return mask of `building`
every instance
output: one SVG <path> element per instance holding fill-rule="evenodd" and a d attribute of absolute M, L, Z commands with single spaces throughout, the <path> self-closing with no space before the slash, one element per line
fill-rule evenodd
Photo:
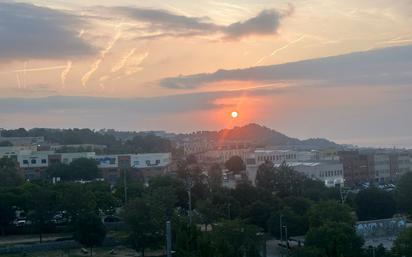
<path fill-rule="evenodd" d="M 385 154 L 373 154 L 368 156 L 369 164 L 370 174 L 373 174 L 373 181 L 377 183 L 382 183 L 391 182 L 392 180 L 390 169 L 390 160 L 389 155 Z"/>
<path fill-rule="evenodd" d="M 370 182 L 372 178 L 371 172 L 369 166 L 370 164 L 368 156 L 364 154 L 361 154 L 357 151 L 340 151 L 338 153 L 339 159 L 343 166 L 343 170 L 345 185 L 350 186 L 355 186 L 366 182 Z"/>
<path fill-rule="evenodd" d="M 254 184 L 257 172 L 260 165 L 268 161 L 273 163 L 276 166 L 280 166 L 283 162 L 290 166 L 295 170 L 302 173 L 312 179 L 322 181 L 327 187 L 332 187 L 344 184 L 344 175 L 343 166 L 340 161 L 321 161 L 317 160 L 319 155 L 317 151 L 305 151 L 283 150 L 276 150 L 258 149 L 248 155 L 245 162 L 246 166 L 246 174 L 249 180 Z"/>
<path fill-rule="evenodd" d="M 101 171 L 104 179 L 113 184 L 117 182 L 124 170 L 130 171 L 130 176 L 135 177 L 144 177 L 162 174 L 172 162 L 172 158 L 171 153 L 155 153 L 133 154 L 109 155 L 97 155 L 93 152 L 63 153 L 56 153 L 53 151 L 33 151 L 24 149 L 20 151 L 3 151 L 4 153 L 13 154 L 12 156 L 17 162 L 20 169 L 28 180 L 39 178 L 46 169 L 52 165 L 60 163 L 65 164 L 69 164 L 78 159 L 83 158 L 92 159 L 96 161 L 97 166 Z"/>
<path fill-rule="evenodd" d="M 399 178 L 406 173 L 412 171 L 412 166 L 411 157 L 406 153 L 392 153 L 389 155 L 390 161 L 390 173 L 392 178 L 397 179 Z"/>
<path fill-rule="evenodd" d="M 344 176 L 343 165 L 338 161 L 326 161 L 324 162 L 306 162 L 288 163 L 288 165 L 292 167 L 297 171 L 314 180 L 318 180 L 323 182 L 327 187 L 331 187 L 344 186 Z"/>

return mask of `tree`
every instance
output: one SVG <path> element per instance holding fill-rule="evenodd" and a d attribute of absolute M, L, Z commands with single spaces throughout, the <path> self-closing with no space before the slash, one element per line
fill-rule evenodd
<path fill-rule="evenodd" d="M 227 169 L 235 174 L 239 174 L 246 169 L 246 167 L 241 157 L 237 156 L 232 156 L 225 162 L 225 166 Z"/>
<path fill-rule="evenodd" d="M 217 225 L 212 232 L 211 239 L 212 237 L 212 244 L 215 251 L 215 257 L 260 257 L 260 250 L 263 244 L 262 242 L 262 238 L 259 238 L 259 234 L 261 231 L 257 226 L 249 225 L 239 220 L 233 220 L 231 221 L 225 221 Z"/>
<path fill-rule="evenodd" d="M 396 212 L 396 203 L 394 198 L 392 194 L 383 190 L 376 188 L 372 187 L 361 191 L 357 194 L 355 200 L 356 208 L 356 212 L 358 216 L 359 220 L 365 220 L 382 219 L 391 218 Z"/>
<path fill-rule="evenodd" d="M 305 240 L 305 248 L 314 249 L 321 253 L 319 256 L 332 257 L 347 257 L 362 256 L 363 249 L 362 251 L 363 240 L 356 233 L 353 227 L 349 225 L 344 223 L 334 222 L 327 222 L 318 227 L 311 228 L 307 234 Z"/>
<path fill-rule="evenodd" d="M 268 203 L 258 200 L 251 205 L 245 208 L 242 214 L 242 217 L 246 219 L 249 223 L 257 226 L 261 228 L 266 231 L 267 229 L 267 223 L 271 215 L 272 210 L 273 212 L 273 207 L 268 204 Z"/>
<path fill-rule="evenodd" d="M 264 162 L 266 163 L 261 164 L 258 168 L 255 180 L 257 188 L 258 187 L 267 190 L 271 192 L 274 190 L 275 178 L 275 169 L 273 163 L 269 161 Z"/>
<path fill-rule="evenodd" d="M 11 190 L 4 189 L 0 191 L 0 234 L 5 236 L 5 232 L 7 228 L 15 218 L 15 212 L 13 208 L 17 203 L 19 201 L 17 200 L 18 196 Z"/>
<path fill-rule="evenodd" d="M 406 174 L 402 176 L 398 182 L 395 194 L 396 198 L 397 201 L 400 209 L 406 213 L 412 216 L 412 173 L 406 173 Z"/>
<path fill-rule="evenodd" d="M 73 223 L 77 220 L 77 218 L 85 214 L 93 212 L 97 212 L 97 208 L 96 197 L 90 190 L 87 190 L 86 185 L 77 183 L 59 183 L 55 185 L 55 191 L 57 192 L 58 206 L 59 210 L 65 210 Z"/>
<path fill-rule="evenodd" d="M 270 233 L 274 236 L 280 238 L 280 221 L 282 218 L 282 225 L 287 227 L 288 232 L 288 236 L 301 236 L 306 234 L 308 230 L 308 220 L 305 215 L 301 215 L 297 213 L 289 207 L 286 207 L 281 210 L 272 213 L 272 214 L 268 221 L 268 229 Z"/>
<path fill-rule="evenodd" d="M 325 201 L 316 204 L 311 207 L 308 213 L 309 223 L 310 227 L 319 227 L 326 223 L 334 222 L 347 224 L 349 226 L 353 226 L 355 223 L 355 219 L 352 214 L 349 206 L 345 205 L 332 201 Z"/>
<path fill-rule="evenodd" d="M 86 158 L 80 158 L 75 160 L 70 163 L 70 169 L 73 174 L 73 175 L 72 179 L 77 180 L 92 180 L 97 178 L 101 176 L 100 171 L 97 166 L 97 164 L 94 160 Z"/>
<path fill-rule="evenodd" d="M 151 215 L 150 205 L 142 198 L 137 198 L 130 202 L 125 212 L 124 217 L 126 223 L 129 231 L 128 239 L 127 240 L 129 245 L 136 251 L 141 253 L 141 257 L 145 257 L 145 250 L 149 248 L 149 249 L 153 249 L 158 247 L 163 237 L 162 229 L 157 218 Z"/>
<path fill-rule="evenodd" d="M 100 177 L 100 170 L 98 169 L 96 161 L 86 158 L 80 158 L 73 161 L 69 164 L 64 164 L 60 163 L 52 165 L 46 170 L 46 174 L 50 177 L 59 177 L 63 181 L 87 180 L 92 180 Z"/>
<path fill-rule="evenodd" d="M 290 196 L 301 196 L 303 191 L 305 190 L 305 183 L 308 179 L 302 174 L 296 171 L 285 163 L 282 163 L 280 167 L 274 167 L 272 163 L 266 162 L 259 167 L 257 173 L 256 182 L 257 186 L 265 189 L 276 194 L 278 196 L 282 198 Z"/>
<path fill-rule="evenodd" d="M 174 248 L 176 252 L 175 256 L 184 257 L 207 257 L 214 256 L 214 250 L 212 247 L 212 241 L 209 233 L 202 232 L 198 227 L 194 225 L 190 226 L 184 222 L 178 222 L 174 227 L 175 234 L 174 239 Z"/>
<path fill-rule="evenodd" d="M 84 214 L 78 218 L 75 224 L 75 231 L 74 236 L 75 240 L 84 245 L 90 248 L 90 256 L 94 255 L 93 254 L 93 247 L 102 245 L 103 242 L 106 236 L 106 230 L 100 218 L 96 214 L 92 213 Z"/>
<path fill-rule="evenodd" d="M 213 164 L 210 168 L 208 172 L 208 180 L 209 186 L 212 191 L 216 191 L 221 187 L 222 187 L 223 178 L 222 171 L 219 164 Z"/>
<path fill-rule="evenodd" d="M 250 183 L 243 182 L 238 184 L 235 189 L 232 190 L 232 195 L 240 204 L 242 208 L 243 208 L 252 204 L 258 200 L 259 196 L 258 189 L 250 184 Z"/>
<path fill-rule="evenodd" d="M 23 182 L 23 178 L 17 168 L 17 166 L 16 162 L 11 159 L 6 157 L 2 157 L 0 160 L 0 187 L 14 187 L 19 185 Z"/>
<path fill-rule="evenodd" d="M 28 200 L 29 218 L 32 222 L 36 231 L 39 235 L 40 242 L 42 242 L 42 235 L 45 230 L 51 225 L 51 219 L 55 213 L 57 204 L 56 199 L 56 195 L 54 191 L 48 186 L 43 184 L 38 185 L 36 184 L 31 184 L 27 186 L 25 193 Z"/>
<path fill-rule="evenodd" d="M 412 256 L 412 228 L 407 228 L 406 230 L 401 233 L 395 241 L 394 244 L 392 251 L 395 257 L 397 257 Z"/>

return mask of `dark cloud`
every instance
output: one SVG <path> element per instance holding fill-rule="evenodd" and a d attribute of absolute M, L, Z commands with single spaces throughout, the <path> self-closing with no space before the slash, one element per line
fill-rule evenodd
<path fill-rule="evenodd" d="M 29 4 L 10 2 L 4 2 L 0 4 L 0 60 L 29 59 L 50 59 L 61 58 L 84 55 L 94 53 L 94 49 L 82 39 L 77 36 L 79 28 L 84 25 L 84 21 L 78 17 L 61 11 Z"/>
<path fill-rule="evenodd" d="M 277 31 L 280 25 L 280 20 L 284 16 L 277 11 L 272 9 L 270 10 L 265 10 L 260 13 L 255 17 L 249 19 L 243 22 L 234 23 L 223 29 L 227 37 L 232 38 L 240 38 L 245 36 L 256 35 L 264 35 L 273 34 L 277 33 Z"/>
<path fill-rule="evenodd" d="M 271 83 L 283 81 L 291 81 L 305 83 L 316 83 L 322 85 L 412 85 L 412 45 L 395 47 L 355 53 L 338 56 L 322 58 L 277 65 L 253 67 L 252 68 L 232 70 L 219 70 L 213 73 L 208 73 L 168 78 L 161 80 L 160 85 L 167 88 L 182 89 L 188 89 L 201 87 L 213 82 L 230 81 L 254 81 L 260 83 Z"/>
<path fill-rule="evenodd" d="M 256 16 L 246 20 L 237 22 L 226 26 L 219 25 L 212 22 L 207 18 L 195 17 L 191 17 L 182 15 L 178 15 L 164 10 L 156 9 L 149 9 L 129 7 L 118 7 L 114 8 L 115 11 L 130 18 L 149 24 L 149 28 L 152 30 L 154 29 L 163 30 L 164 33 L 160 33 L 155 37 L 164 36 L 175 36 L 200 35 L 218 33 L 223 34 L 224 38 L 231 39 L 240 38 L 255 35 L 272 35 L 276 33 L 280 25 L 281 20 L 292 13 L 293 8 L 290 5 L 290 10 L 283 13 L 274 9 L 264 10 Z"/>
<path fill-rule="evenodd" d="M 124 15 L 137 20 L 148 23 L 153 26 L 158 28 L 176 30 L 181 31 L 185 31 L 189 30 L 194 31 L 215 31 L 220 27 L 216 25 L 207 21 L 204 18 L 190 17 L 179 15 L 177 15 L 167 11 L 158 9 L 150 9 L 127 7 L 117 7 L 116 10 Z"/>

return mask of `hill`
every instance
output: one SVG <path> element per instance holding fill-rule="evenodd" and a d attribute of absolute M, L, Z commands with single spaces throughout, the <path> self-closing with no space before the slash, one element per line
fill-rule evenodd
<path fill-rule="evenodd" d="M 225 129 L 218 131 L 202 131 L 190 134 L 181 135 L 189 138 L 189 140 L 211 140 L 224 142 L 239 141 L 249 142 L 255 145 L 265 147 L 287 148 L 294 149 L 315 149 L 336 148 L 340 148 L 341 146 L 329 140 L 320 138 L 313 138 L 302 140 L 290 137 L 275 130 L 253 123 L 240 127 L 236 127 L 232 129 Z"/>

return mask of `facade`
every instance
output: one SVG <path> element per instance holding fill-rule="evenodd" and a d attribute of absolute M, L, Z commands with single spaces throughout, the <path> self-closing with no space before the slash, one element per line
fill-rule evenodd
<path fill-rule="evenodd" d="M 338 153 L 339 159 L 343 166 L 343 170 L 345 182 L 345 185 L 350 186 L 355 186 L 370 181 L 372 176 L 370 173 L 370 169 L 369 167 L 370 163 L 367 155 L 361 154 L 357 151 L 340 151 Z"/>
<path fill-rule="evenodd" d="M 390 161 L 390 171 L 391 177 L 397 179 L 399 178 L 406 173 L 412 171 L 412 166 L 411 157 L 406 153 L 393 153 L 389 155 Z"/>
<path fill-rule="evenodd" d="M 287 164 L 291 166 L 296 170 L 301 173 L 314 180 L 318 180 L 324 182 L 325 186 L 329 187 L 344 186 L 344 177 L 343 166 L 341 162 L 335 161 L 328 161 L 326 162 L 309 162 L 293 163 Z"/>
<path fill-rule="evenodd" d="M 33 151 L 24 149 L 20 151 L 12 151 L 7 150 L 7 154 L 3 154 L 5 156 L 14 158 L 17 162 L 20 169 L 23 173 L 26 179 L 31 180 L 41 177 L 41 174 L 51 165 L 60 163 L 65 164 L 69 164 L 77 159 L 84 158 L 95 160 L 98 168 L 102 171 L 103 178 L 112 183 L 116 183 L 125 169 L 130 171 L 130 175 L 133 177 L 142 177 L 149 176 L 153 174 L 159 174 L 167 168 L 172 162 L 172 158 L 171 153 L 156 153 L 134 154 L 110 155 L 97 155 L 93 152 L 65 153 L 56 153 L 53 151 Z M 5 149 L 2 153 L 6 153 Z"/>
<path fill-rule="evenodd" d="M 389 182 L 392 180 L 390 170 L 390 160 L 389 155 L 385 154 L 374 154 L 370 156 L 369 157 L 370 166 L 369 164 L 370 172 L 370 174 L 373 174 L 373 181 L 378 183 L 382 183 Z"/>

